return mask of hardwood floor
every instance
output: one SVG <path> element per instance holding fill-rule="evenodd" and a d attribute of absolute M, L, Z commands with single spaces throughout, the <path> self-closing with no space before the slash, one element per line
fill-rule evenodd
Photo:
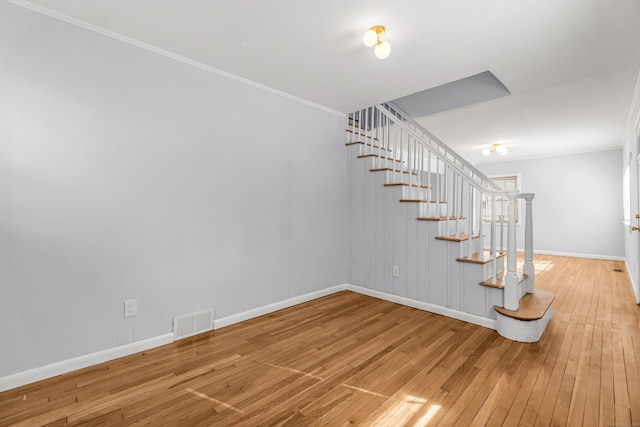
<path fill-rule="evenodd" d="M 63 425 L 162 425 L 173 426 L 370 425 L 387 426 L 414 425 L 479 425 L 640 426 L 640 308 L 635 304 L 626 275 L 613 269 L 625 269 L 622 262 L 543 256 L 536 256 L 536 287 L 556 293 L 552 321 L 538 344 L 515 343 L 499 336 L 495 331 L 354 293 L 343 292 L 173 344 L 27 386 L 0 393 L 0 425 L 56 426 Z"/>

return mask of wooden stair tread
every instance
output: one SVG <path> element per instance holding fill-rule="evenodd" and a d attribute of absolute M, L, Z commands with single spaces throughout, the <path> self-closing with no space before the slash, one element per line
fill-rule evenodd
<path fill-rule="evenodd" d="M 474 253 L 471 257 L 463 257 L 457 258 L 457 261 L 462 262 L 481 264 L 485 264 L 493 260 L 493 256 L 487 251 L 484 251 L 482 255 L 478 253 Z M 505 256 L 507 252 L 502 252 L 497 254 L 496 258 L 501 258 Z"/>
<path fill-rule="evenodd" d="M 381 149 L 385 151 L 389 152 L 393 151 L 391 149 L 379 146 L 374 144 L 366 143 L 362 141 L 357 141 L 353 142 L 345 143 L 345 146 L 360 145 L 360 144 L 365 145 L 371 147 L 375 149 Z"/>
<path fill-rule="evenodd" d="M 355 132 L 352 130 L 347 129 L 346 131 L 350 133 L 354 133 L 356 135 L 362 136 L 366 138 L 369 138 L 376 141 L 379 141 L 379 138 L 371 136 L 365 135 L 367 134 Z"/>
<path fill-rule="evenodd" d="M 422 221 L 445 221 L 447 220 L 447 217 L 418 217 L 417 220 Z M 454 220 L 458 219 L 457 217 L 453 217 L 453 216 L 448 218 L 450 220 Z M 439 203 L 447 203 L 445 202 L 436 202 Z M 465 218 L 458 218 L 460 219 L 464 219 Z"/>
<path fill-rule="evenodd" d="M 403 203 L 439 203 L 433 200 L 414 199 L 401 199 L 400 202 Z"/>
<path fill-rule="evenodd" d="M 363 127 L 358 124 L 348 123 L 348 126 L 358 129 L 366 131 L 371 132 L 371 131 L 370 127 L 369 129 Z"/>
<path fill-rule="evenodd" d="M 387 183 L 383 185 L 388 187 L 395 186 L 408 186 L 411 184 L 405 183 Z M 412 184 L 410 185 L 413 187 L 421 188 L 425 189 L 429 189 L 430 187 L 424 185 Z"/>
<path fill-rule="evenodd" d="M 410 172 L 406 171 L 395 170 L 391 168 L 373 168 L 375 169 L 370 169 L 370 172 L 377 172 L 386 171 L 397 172 L 401 172 L 405 174 L 410 174 L 408 173 Z M 411 172 L 412 175 L 417 176 L 417 173 L 415 172 Z"/>
<path fill-rule="evenodd" d="M 504 277 L 506 273 L 505 271 L 496 274 L 496 283 L 492 283 L 490 279 L 479 283 L 483 286 L 504 289 Z M 518 279 L 519 284 L 526 279 L 527 275 L 521 273 L 517 273 Z"/>
<path fill-rule="evenodd" d="M 494 309 L 498 312 L 506 316 L 519 320 L 527 321 L 538 320 L 542 318 L 551 305 L 556 296 L 553 293 L 540 289 L 531 294 L 527 294 L 519 301 L 519 309 L 516 311 L 508 310 L 502 307 L 494 306 Z"/>
<path fill-rule="evenodd" d="M 386 157 L 377 155 L 378 154 L 371 153 L 366 154 L 357 156 L 357 158 L 358 158 L 377 157 L 377 158 L 395 161 L 398 162 L 405 163 L 404 161 L 396 159 Z"/>
<path fill-rule="evenodd" d="M 467 233 L 460 233 L 457 235 L 453 234 L 448 236 L 436 236 L 435 238 L 438 240 L 451 241 L 456 242 L 460 242 L 469 240 L 469 234 Z M 470 237 L 473 239 L 479 238 L 479 234 L 474 234 Z"/>

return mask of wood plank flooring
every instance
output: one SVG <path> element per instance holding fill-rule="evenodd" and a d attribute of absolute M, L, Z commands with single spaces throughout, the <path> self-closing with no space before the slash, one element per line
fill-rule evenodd
<path fill-rule="evenodd" d="M 536 287 L 556 293 L 552 319 L 540 342 L 533 344 L 516 343 L 499 336 L 495 331 L 350 292 L 343 292 L 156 349 L 0 393 L 0 425 L 49 426 L 71 425 L 238 426 L 337 426 L 350 425 L 373 426 L 484 426 L 547 425 L 570 426 L 640 426 L 640 308 L 635 304 L 626 275 L 613 270 L 625 266 L 620 262 L 536 255 Z"/>

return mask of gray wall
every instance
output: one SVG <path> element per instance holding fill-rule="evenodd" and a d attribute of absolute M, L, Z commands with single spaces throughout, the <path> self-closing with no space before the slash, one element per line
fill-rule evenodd
<path fill-rule="evenodd" d="M 173 60 L 0 1 L 0 321 L 4 326 L 0 349 L 0 376 L 169 333 L 173 316 L 215 306 L 217 319 L 346 282 L 348 258 L 347 224 L 348 214 L 343 119 L 339 116 Z M 123 318 L 123 300 L 137 297 L 139 314 L 132 318 Z"/>
<path fill-rule="evenodd" d="M 624 255 L 623 232 L 621 225 L 622 216 L 622 172 L 621 149 L 605 151 L 489 164 L 478 165 L 479 169 L 489 176 L 521 173 L 521 192 L 536 194 L 533 204 L 534 251 L 539 251 L 600 257 L 616 257 L 620 258 Z M 518 248 L 524 248 L 524 226 L 519 226 L 518 231 Z"/>

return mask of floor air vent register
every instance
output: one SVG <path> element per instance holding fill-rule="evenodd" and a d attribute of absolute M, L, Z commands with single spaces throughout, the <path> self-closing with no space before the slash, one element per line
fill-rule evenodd
<path fill-rule="evenodd" d="M 207 310 L 173 318 L 173 327 L 174 341 L 180 339 L 190 337 L 205 332 L 210 331 L 214 329 L 214 309 Z"/>

